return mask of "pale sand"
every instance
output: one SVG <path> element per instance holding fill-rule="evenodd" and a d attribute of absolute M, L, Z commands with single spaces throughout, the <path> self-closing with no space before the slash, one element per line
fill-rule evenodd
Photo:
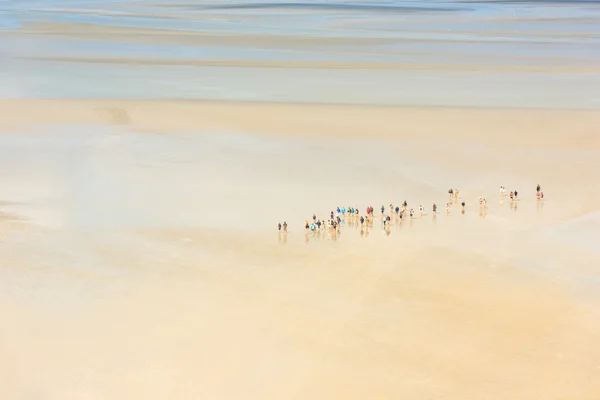
<path fill-rule="evenodd" d="M 328 139 L 352 138 L 389 139 L 417 138 L 422 139 L 460 139 L 503 144 L 521 147 L 599 149 L 600 112 L 593 110 L 549 110 L 433 108 L 389 107 L 342 105 L 252 103 L 173 100 L 169 101 L 77 100 L 23 100 L 0 100 L 0 129 L 4 131 L 39 125 L 93 123 L 126 125 L 134 130 L 159 133 L 201 131 L 212 132 L 249 133 L 259 135 Z"/>
<path fill-rule="evenodd" d="M 103 64 L 127 64 L 131 65 L 174 66 L 216 67 L 241 68 L 273 68 L 354 70 L 437 71 L 504 72 L 544 73 L 555 74 L 559 73 L 572 74 L 591 74 L 600 72 L 600 67 L 583 65 L 579 66 L 543 65 L 509 65 L 505 66 L 459 63 L 445 63 L 401 62 L 329 61 L 314 61 L 242 60 L 212 59 L 174 59 L 133 57 L 129 58 L 125 57 L 52 57 L 33 56 L 20 58 L 27 60 L 52 61 Z"/>
<path fill-rule="evenodd" d="M 597 399 L 600 394 L 600 320 L 598 286 L 600 256 L 593 239 L 598 237 L 600 201 L 600 114 L 590 111 L 405 108 L 303 104 L 258 104 L 175 101 L 15 100 L 0 102 L 0 188 L 1 211 L 27 220 L 0 222 L 0 321 L 0 398 L 91 399 L 253 399 L 399 399 Z M 428 216 L 396 228 L 388 238 L 376 227 L 365 240 L 346 227 L 339 241 L 304 244 L 300 223 L 314 212 L 324 217 L 334 205 L 378 206 L 408 199 L 410 205 L 438 203 L 442 211 L 448 187 L 458 187 L 469 205 L 465 216 Z M 519 189 L 522 199 L 516 212 L 498 203 L 496 192 L 500 184 Z M 478 218 L 474 203 L 481 194 L 491 201 L 487 218 Z M 285 246 L 278 241 L 275 225 L 286 218 L 291 228 Z M 534 187 L 539 181 L 548 197 L 542 207 L 534 201 Z"/>

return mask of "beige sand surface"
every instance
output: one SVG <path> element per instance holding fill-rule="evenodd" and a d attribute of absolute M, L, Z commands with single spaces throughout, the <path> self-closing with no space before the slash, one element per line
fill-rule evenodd
<path fill-rule="evenodd" d="M 27 220 L 0 222 L 0 321 L 0 398 L 89 399 L 291 399 L 597 399 L 600 395 L 600 323 L 598 283 L 600 256 L 593 240 L 598 237 L 600 202 L 600 115 L 590 111 L 405 108 L 306 104 L 232 103 L 182 101 L 0 100 L 1 158 L 0 209 Z M 394 227 L 389 238 L 376 226 L 365 239 L 347 227 L 338 241 L 305 241 L 300 224 L 314 212 L 324 217 L 334 205 L 378 206 L 408 199 L 411 204 L 444 203 L 448 186 L 458 187 L 469 206 L 464 217 L 453 207 L 450 217 L 425 218 Z M 522 198 L 516 212 L 495 197 L 500 183 L 520 191 Z M 486 219 L 478 216 L 474 203 L 481 194 L 491 201 Z M 274 226 L 285 218 L 291 226 L 287 241 L 277 237 Z M 533 188 L 540 182 L 547 196 L 543 205 L 535 202 Z"/>
<path fill-rule="evenodd" d="M 590 74 L 600 72 L 600 68 L 595 66 L 514 65 L 506 66 L 454 63 L 450 65 L 446 63 L 396 62 L 309 61 L 243 60 L 209 59 L 202 60 L 190 59 L 168 59 L 135 57 L 131 58 L 121 57 L 116 58 L 104 57 L 22 57 L 27 60 L 51 61 L 105 64 L 153 65 L 182 66 L 244 68 L 274 68 L 354 70 L 376 70 L 419 71 L 466 71 L 489 72 L 505 72 L 549 73 Z"/>
<path fill-rule="evenodd" d="M 343 105 L 250 103 L 173 100 L 169 101 L 85 100 L 47 100 L 22 99 L 18 100 L 0 100 L 0 129 L 6 130 L 52 124 L 99 123 L 125 125 L 135 130 L 160 133 L 199 131 L 213 131 L 299 138 L 313 138 L 338 140 L 342 138 L 396 140 L 410 138 L 437 140 L 464 139 L 523 147 L 599 149 L 600 141 L 597 133 L 600 128 L 600 113 L 594 110 L 537 110 L 386 107 Z"/>

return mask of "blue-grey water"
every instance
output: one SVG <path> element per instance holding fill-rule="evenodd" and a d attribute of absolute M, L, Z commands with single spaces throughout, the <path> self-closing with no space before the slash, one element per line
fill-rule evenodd
<path fill-rule="evenodd" d="M 0 96 L 7 98 L 31 97 L 88 98 L 174 98 L 230 100 L 508 107 L 596 108 L 600 107 L 600 2 L 520 1 L 341 1 L 271 2 L 247 1 L 194 2 L 144 1 L 0 1 Z M 294 68 L 295 61 L 306 65 Z"/>

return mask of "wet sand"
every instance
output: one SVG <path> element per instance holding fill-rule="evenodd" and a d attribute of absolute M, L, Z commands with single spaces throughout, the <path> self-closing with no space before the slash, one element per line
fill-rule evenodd
<path fill-rule="evenodd" d="M 598 399 L 600 395 L 600 279 L 600 122 L 596 47 L 598 10 L 594 4 L 476 2 L 333 4 L 196 3 L 126 2 L 96 3 L 61 1 L 7 3 L 0 12 L 0 343 L 0 399 L 367 399 Z M 405 200 L 411 208 L 425 207 L 424 217 L 392 225 L 388 236 L 377 221 L 367 235 L 345 224 L 337 241 L 304 235 L 303 222 L 315 213 L 323 220 L 337 206 L 378 209 Z M 466 213 L 456 204 L 444 215 L 448 188 L 459 188 Z M 520 192 L 515 206 L 497 197 L 499 185 Z M 535 201 L 535 187 L 539 182 L 546 196 L 543 202 Z M 479 212 L 478 196 L 488 198 L 487 212 Z M 289 234 L 278 235 L 276 225 L 286 220 Z M 436 219 L 430 214 L 433 201 L 439 206 Z"/>
<path fill-rule="evenodd" d="M 1 103 L 3 130 L 2 143 L 3 210 L 19 215 L 20 221 L 3 219 L 1 249 L 4 259 L 0 295 L 3 351 L 2 392 L 11 399 L 42 395 L 47 398 L 312 398 L 419 397 L 514 399 L 577 397 L 595 399 L 600 388 L 592 378 L 600 368 L 596 343 L 600 334 L 597 291 L 599 212 L 597 113 L 580 111 L 413 109 L 348 106 L 148 101 L 20 100 Z M 457 186 L 468 205 L 464 217 L 454 205 L 449 216 L 428 216 L 394 226 L 386 237 L 377 222 L 366 239 L 354 228 L 344 227 L 338 241 L 305 239 L 301 222 L 315 212 L 324 219 L 334 205 L 374 206 L 407 200 L 412 207 L 437 201 L 443 211 L 448 186 Z M 519 190 L 522 198 L 516 211 L 495 197 L 500 183 Z M 475 199 L 484 194 L 490 203 L 486 218 L 479 217 Z M 275 225 L 286 219 L 291 228 L 286 238 L 277 237 Z M 547 194 L 543 205 L 536 202 L 533 189 L 539 181 Z"/>

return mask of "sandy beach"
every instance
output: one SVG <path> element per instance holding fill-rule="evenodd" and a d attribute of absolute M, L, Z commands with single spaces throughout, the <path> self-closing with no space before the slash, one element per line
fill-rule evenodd
<path fill-rule="evenodd" d="M 595 69 L 597 37 L 591 29 L 600 14 L 575 5 L 483 2 L 395 5 L 380 2 L 276 5 L 257 2 L 203 3 L 124 2 L 104 3 L 56 1 L 49 5 L 8 5 L 0 32 L 2 97 L 0 108 L 0 398 L 13 399 L 438 399 L 597 399 L 600 395 L 600 268 L 600 117 Z M 314 214 L 324 220 L 336 206 L 365 208 L 404 202 L 411 208 L 425 207 L 424 217 L 392 224 L 388 235 L 377 219 L 367 235 L 345 223 L 337 240 L 306 235 L 302 224 Z M 459 189 L 466 213 L 456 203 L 444 214 L 448 188 Z M 408 49 L 384 50 L 389 45 L 415 46 L 411 33 L 425 46 L 407 61 Z M 515 204 L 497 195 L 500 185 L 520 193 Z M 461 24 L 463 36 L 431 36 Z M 488 58 L 485 39 L 494 36 L 496 57 Z M 519 40 L 527 41 L 530 53 L 519 56 Z M 277 233 L 277 223 L 288 222 L 288 235 Z M 541 184 L 545 200 L 535 200 L 535 185 Z M 489 201 L 485 212 L 476 203 L 481 195 Z M 440 209 L 435 219 L 431 211 L 434 201 Z"/>

